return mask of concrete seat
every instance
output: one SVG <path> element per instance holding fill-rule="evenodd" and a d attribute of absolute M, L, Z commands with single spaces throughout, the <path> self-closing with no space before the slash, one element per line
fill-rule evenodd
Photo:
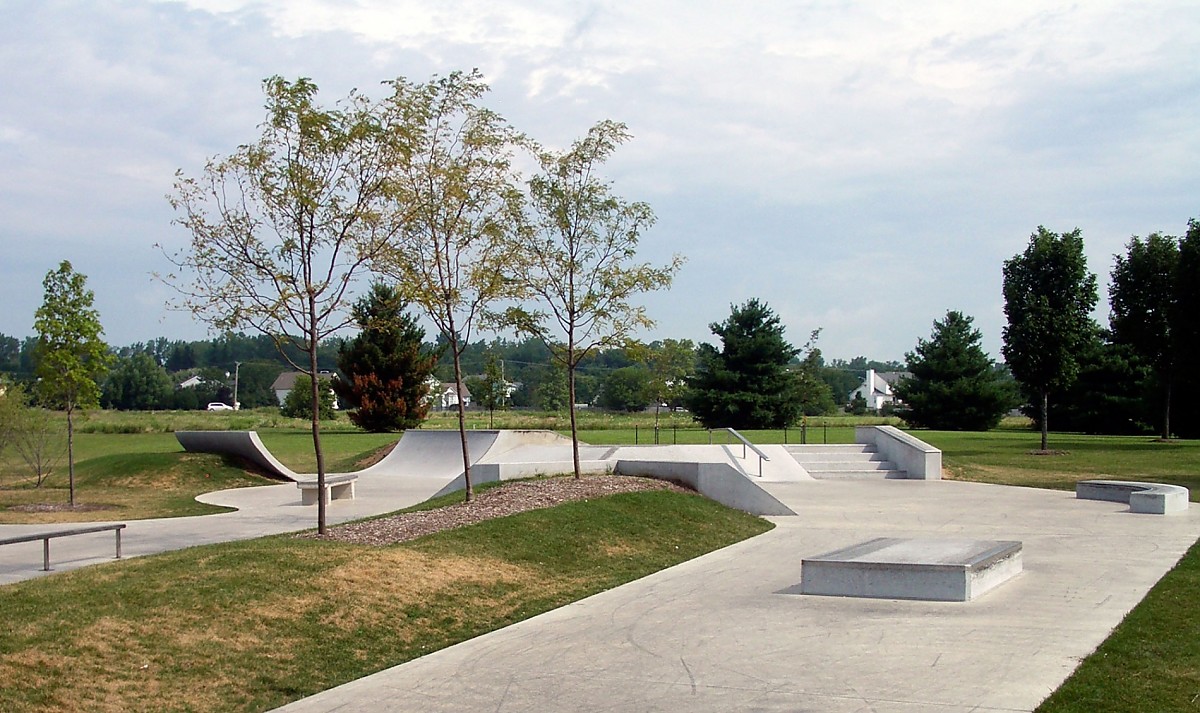
<path fill-rule="evenodd" d="M 358 478 L 357 474 L 326 475 L 324 486 L 324 496 L 326 504 L 332 500 L 349 499 L 354 499 L 355 495 L 354 484 Z M 317 504 L 319 486 L 316 480 L 296 481 L 297 487 L 301 490 L 303 506 Z"/>
<path fill-rule="evenodd" d="M 1173 485 L 1132 481 L 1087 480 L 1076 483 L 1076 495 L 1078 499 L 1086 499 L 1128 503 L 1132 513 L 1164 514 L 1187 511 L 1189 505 L 1189 491 L 1185 487 Z"/>

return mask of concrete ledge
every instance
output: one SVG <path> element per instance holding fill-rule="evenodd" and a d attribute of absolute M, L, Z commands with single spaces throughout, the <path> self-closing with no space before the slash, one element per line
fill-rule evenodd
<path fill-rule="evenodd" d="M 340 474 L 338 475 L 326 475 L 323 494 L 326 504 L 332 500 L 355 499 L 355 482 L 358 478 L 357 474 Z M 301 493 L 303 505 L 313 505 L 318 503 L 318 492 L 321 488 L 316 480 L 303 480 L 295 482 Z"/>
<path fill-rule="evenodd" d="M 1087 480 L 1076 483 L 1076 498 L 1085 499 L 1129 503 L 1131 512 L 1151 514 L 1167 514 L 1179 512 L 1186 512 L 1189 506 L 1189 492 L 1187 488 L 1175 485 L 1130 481 Z"/>
<path fill-rule="evenodd" d="M 724 463 L 708 463 L 636 460 L 618 460 L 613 472 L 617 474 L 643 476 L 684 483 L 709 498 L 727 506 L 757 515 L 796 515 L 794 511 L 753 482 L 731 465 Z"/>
<path fill-rule="evenodd" d="M 1001 541 L 877 538 L 847 548 L 802 560 L 801 593 L 816 595 L 942 601 L 969 601 L 996 587 L 1022 571 L 1022 543 L 1014 541 Z"/>
<path fill-rule="evenodd" d="M 907 479 L 941 480 L 942 465 L 940 450 L 892 426 L 859 426 L 855 428 L 855 443 L 874 445 L 879 453 L 887 460 L 895 464 L 898 469 L 907 472 Z"/>

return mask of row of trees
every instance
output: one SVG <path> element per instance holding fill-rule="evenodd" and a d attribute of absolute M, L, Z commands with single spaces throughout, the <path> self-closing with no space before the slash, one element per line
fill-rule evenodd
<path fill-rule="evenodd" d="M 169 257 L 178 270 L 164 278 L 181 292 L 180 306 L 219 330 L 251 329 L 308 356 L 293 365 L 311 376 L 311 404 L 319 401 L 317 353 L 320 343 L 354 321 L 347 304 L 352 286 L 364 271 L 395 287 L 404 300 L 434 324 L 452 360 L 455 384 L 463 381 L 461 356 L 474 330 L 486 322 L 542 339 L 566 368 L 572 397 L 575 370 L 588 352 L 621 343 L 633 330 L 650 324 L 643 310 L 629 301 L 634 294 L 668 286 L 681 260 L 659 267 L 634 263 L 639 235 L 654 221 L 649 206 L 617 198 L 596 171 L 629 136 L 621 123 L 602 121 L 564 152 L 545 150 L 479 103 L 488 90 L 477 73 L 455 73 L 421 84 L 399 78 L 387 83 L 392 94 L 375 102 L 355 92 L 331 109 L 316 104 L 317 86 L 306 78 L 291 82 L 276 77 L 265 81 L 267 117 L 259 139 L 224 158 L 210 161 L 199 179 L 178 175 L 171 201 L 192 240 L 187 248 Z M 313 409 L 312 432 L 319 484 L 326 477 L 317 414 Z M 461 400 L 459 416 L 467 500 L 473 497 Z M 537 169 L 524 181 L 512 166 L 517 151 L 525 152 Z M 319 499 L 318 530 L 325 530 L 324 501 Z M 574 432 L 574 398 L 569 398 Z"/>
<path fill-rule="evenodd" d="M 1124 253 L 1116 255 L 1110 281 L 1110 320 L 1108 329 L 1101 328 L 1090 315 L 1098 302 L 1097 277 L 1087 269 L 1081 230 L 1057 233 L 1038 226 L 1025 250 L 1003 264 L 1006 323 L 1002 354 L 1016 384 L 1010 383 L 979 346 L 980 336 L 966 316 L 951 310 L 944 321 L 935 323 L 930 341 L 920 340 L 916 352 L 906 355 L 911 378 L 897 386 L 897 395 L 904 403 L 902 414 L 911 425 L 944 428 L 987 429 L 1012 405 L 1022 403 L 1041 431 L 1041 451 L 1047 451 L 1049 423 L 1053 419 L 1061 429 L 1130 434 L 1155 428 L 1164 440 L 1177 433 L 1190 436 L 1200 432 L 1200 415 L 1189 399 L 1181 410 L 1173 396 L 1179 385 L 1200 386 L 1200 380 L 1185 367 L 1200 341 L 1200 224 L 1192 219 L 1183 238 L 1158 234 L 1131 238 Z"/>
<path fill-rule="evenodd" d="M 1179 386 L 1200 387 L 1200 378 L 1186 368 L 1200 341 L 1200 224 L 1191 219 L 1183 238 L 1154 233 L 1145 238 L 1132 236 L 1124 253 L 1116 255 L 1110 281 L 1110 320 L 1108 329 L 1101 328 L 1089 315 L 1098 300 L 1096 277 L 1086 269 L 1081 231 L 1057 234 L 1040 227 L 1032 236 L 1026 251 L 1005 263 L 1005 290 L 1007 322 L 1004 357 L 1032 406 L 1031 413 L 1042 429 L 1042 449 L 1052 416 L 1061 428 L 1101 432 L 1135 432 L 1151 427 L 1165 440 L 1176 434 L 1193 436 L 1200 432 L 1200 414 L 1188 399 L 1181 410 L 1173 396 Z"/>

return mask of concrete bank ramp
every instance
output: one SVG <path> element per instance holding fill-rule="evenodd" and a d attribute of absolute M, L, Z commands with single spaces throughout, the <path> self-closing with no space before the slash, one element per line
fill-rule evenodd
<path fill-rule="evenodd" d="M 442 431 L 414 429 L 403 432 L 400 440 L 390 453 L 377 463 L 359 472 L 360 476 L 374 475 L 390 477 L 454 477 L 463 473 L 463 460 L 460 433 L 456 430 Z M 469 460 L 473 465 L 494 447 L 501 431 L 466 431 Z"/>
<path fill-rule="evenodd" d="M 748 474 L 749 461 L 741 462 L 741 448 L 736 448 L 736 456 L 723 445 L 673 445 L 669 446 L 639 446 L 618 448 L 614 456 L 617 474 L 640 475 L 685 483 L 702 494 L 727 506 L 758 515 L 795 515 L 794 511 L 760 485 L 762 479 Z M 812 480 L 800 469 L 785 468 L 770 473 L 779 481 Z M 757 473 L 757 456 L 749 454 L 754 461 L 753 472 Z M 775 454 L 767 453 L 775 462 Z"/>
<path fill-rule="evenodd" d="M 281 478 L 295 481 L 308 479 L 288 468 L 275 458 L 264 445 L 255 431 L 175 431 L 176 438 L 185 451 L 236 456 L 250 462 L 268 474 Z"/>
<path fill-rule="evenodd" d="M 361 476 L 452 478 L 463 473 L 463 461 L 459 431 L 437 431 L 411 430 L 405 432 L 390 453 L 377 463 L 357 472 Z M 270 453 L 255 431 L 176 431 L 176 438 L 186 451 L 213 453 L 241 457 L 270 474 L 283 479 L 298 481 L 312 480 L 316 475 L 296 473 L 283 464 Z M 492 448 L 499 435 L 499 431 L 467 431 L 469 460 L 474 464 Z"/>

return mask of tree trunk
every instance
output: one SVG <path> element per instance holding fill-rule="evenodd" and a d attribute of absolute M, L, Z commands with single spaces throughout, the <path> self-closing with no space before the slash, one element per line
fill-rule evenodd
<path fill-rule="evenodd" d="M 1170 420 L 1170 416 L 1172 397 L 1172 379 L 1169 374 L 1166 380 L 1165 401 L 1163 416 L 1162 439 L 1167 440 L 1171 439 Z"/>
<path fill-rule="evenodd" d="M 1041 444 L 1040 449 L 1045 452 L 1048 448 L 1048 390 L 1042 390 L 1041 409 Z"/>
<path fill-rule="evenodd" d="M 575 401 L 576 395 L 574 349 L 569 347 L 567 368 L 568 372 L 568 385 L 569 413 L 571 431 L 574 477 L 581 480 L 581 472 Z"/>
<path fill-rule="evenodd" d="M 327 506 L 325 494 L 326 473 L 320 438 L 320 382 L 318 373 L 316 332 L 315 328 L 309 331 L 309 364 L 311 372 L 311 395 L 312 401 L 311 428 L 317 467 L 318 513 L 318 535 L 326 535 L 326 512 Z"/>
<path fill-rule="evenodd" d="M 462 380 L 460 353 L 458 346 L 457 338 L 450 343 L 454 354 L 453 362 L 454 366 L 454 375 L 455 379 L 454 388 L 456 396 L 459 428 L 462 451 L 464 472 L 465 501 L 470 502 L 473 498 L 473 489 L 470 472 L 470 458 L 465 426 L 465 407 L 462 397 L 460 387 Z"/>
<path fill-rule="evenodd" d="M 69 506 L 74 509 L 75 503 L 75 490 L 74 467 L 73 444 L 73 404 L 68 403 L 66 410 L 68 433 L 68 463 L 69 485 Z"/>

